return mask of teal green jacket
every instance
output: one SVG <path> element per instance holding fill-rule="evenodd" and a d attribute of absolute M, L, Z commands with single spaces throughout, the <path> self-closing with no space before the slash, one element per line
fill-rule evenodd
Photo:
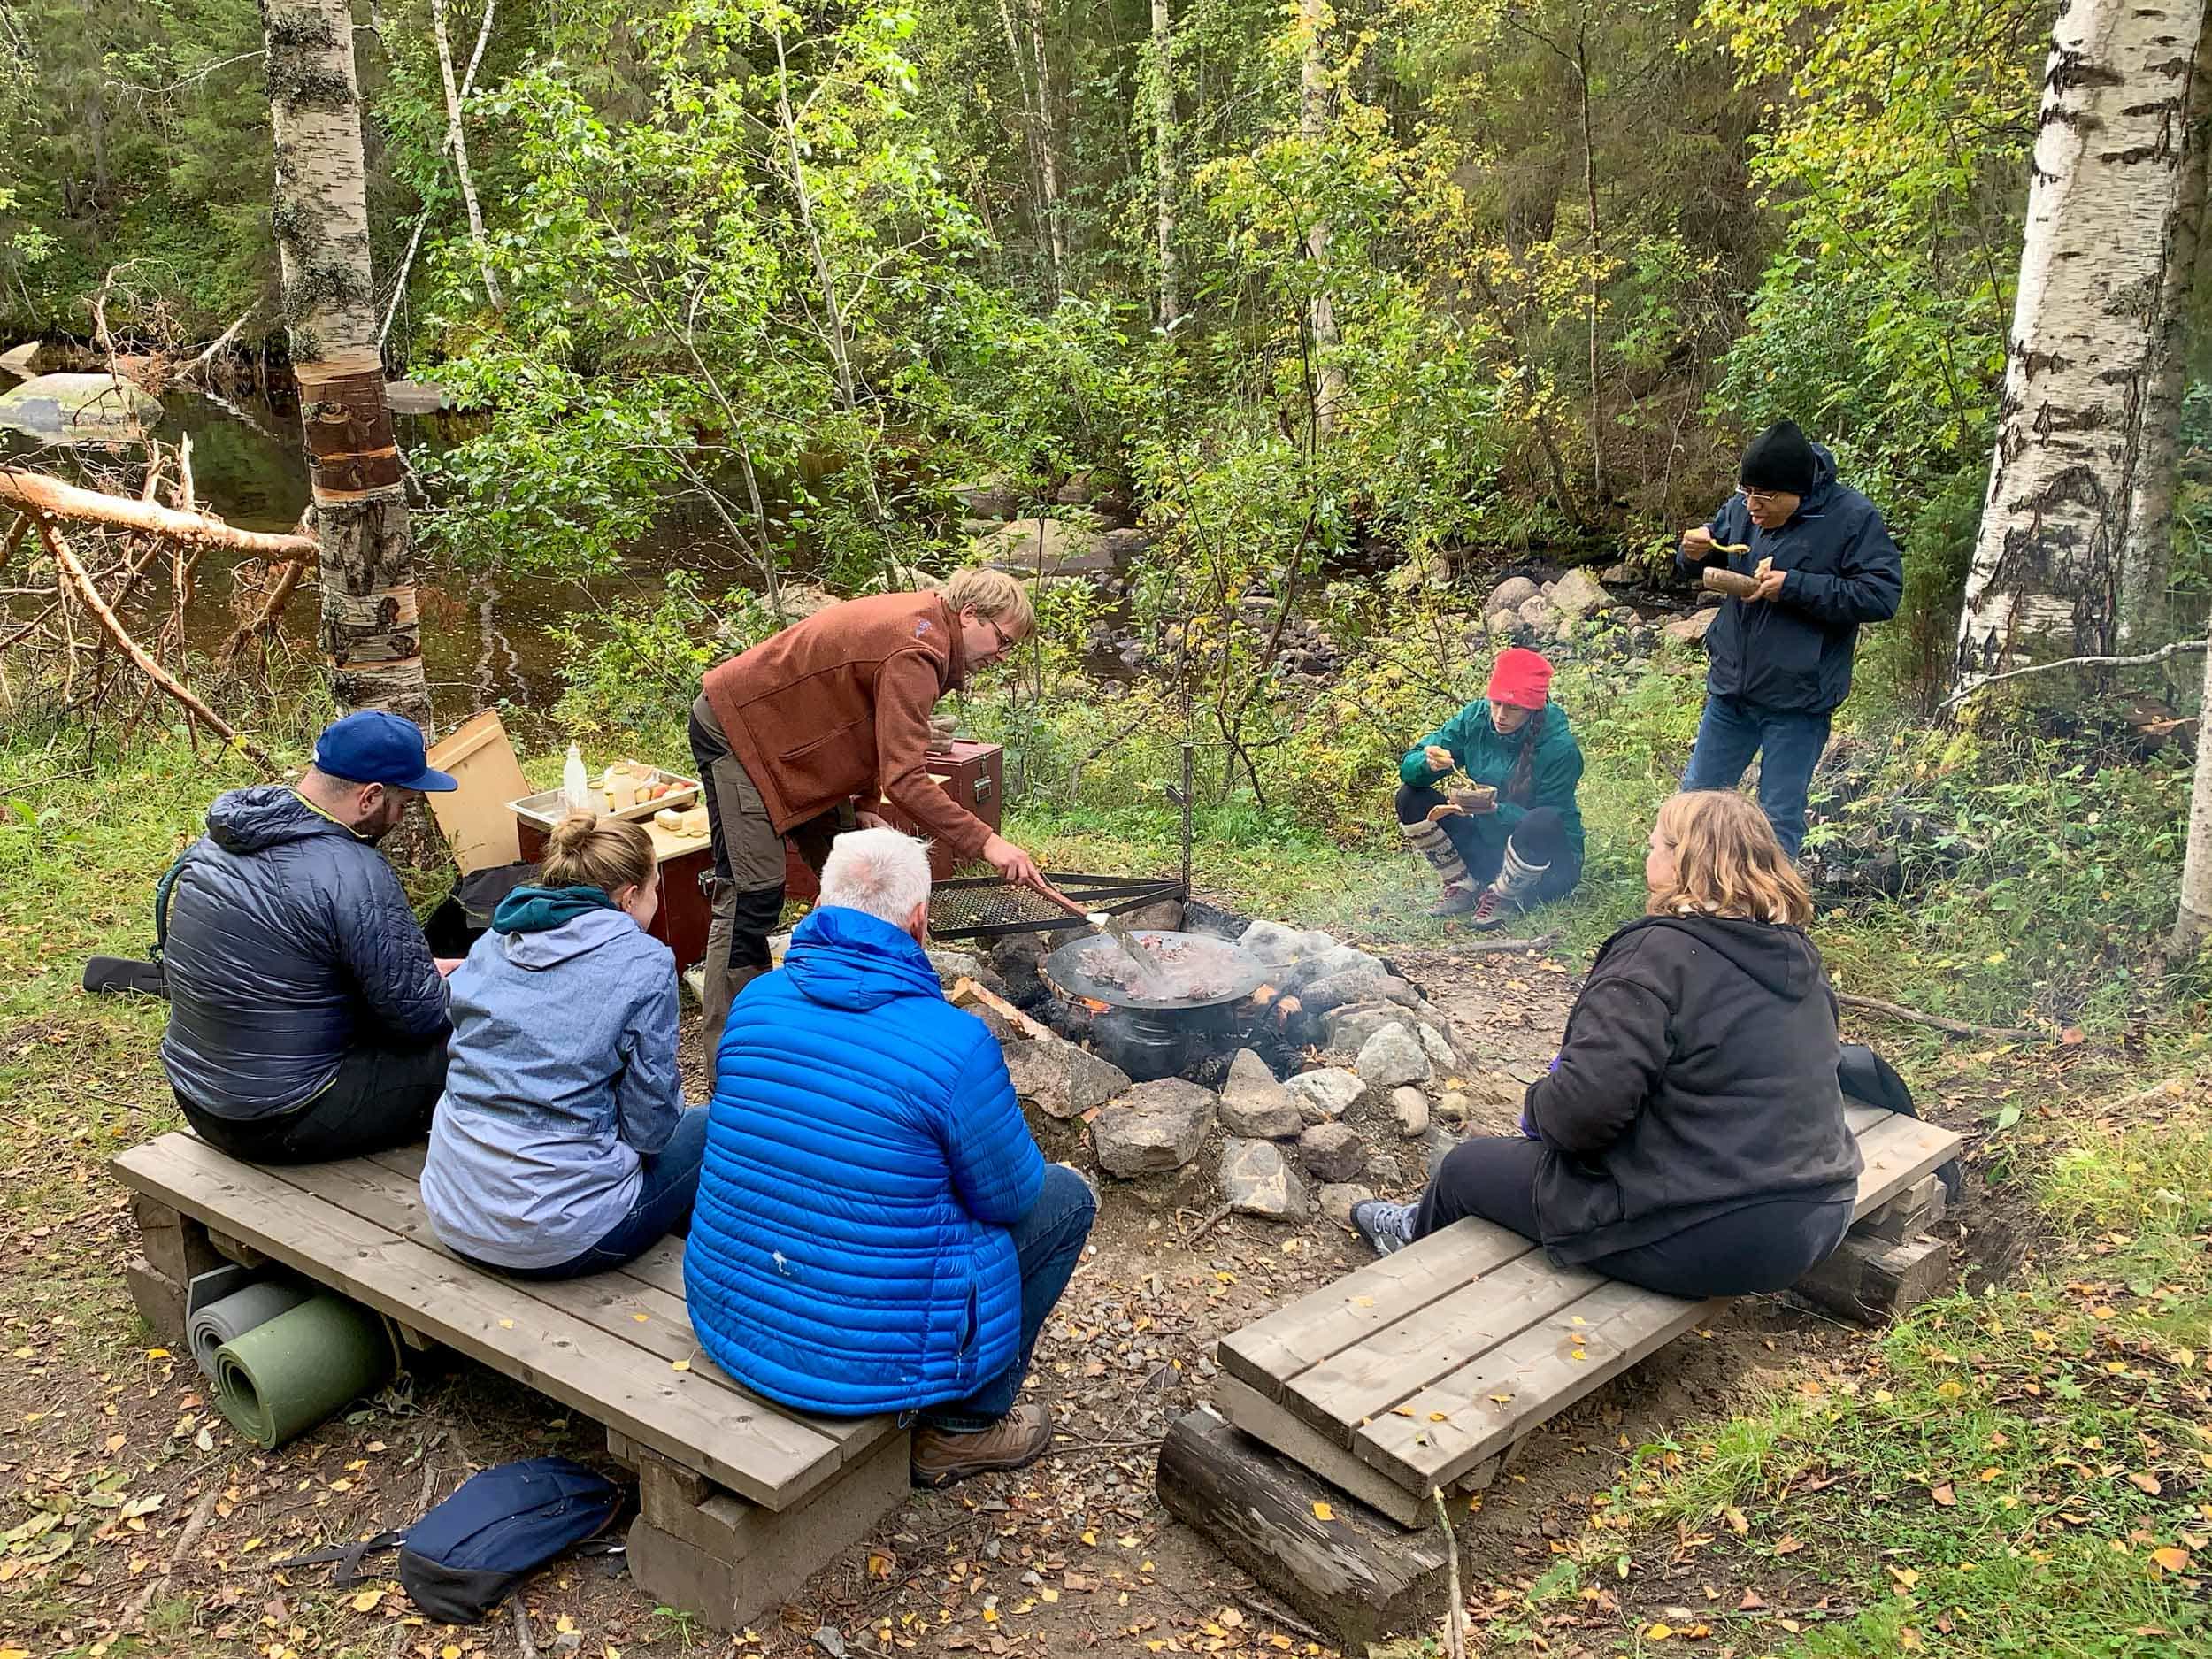
<path fill-rule="evenodd" d="M 1560 813 L 1579 863 L 1585 852 L 1585 833 L 1577 802 L 1577 790 L 1585 763 L 1563 710 L 1555 703 L 1546 708 L 1533 761 L 1531 800 L 1524 804 L 1506 800 L 1505 791 L 1518 759 L 1521 734 L 1502 735 L 1493 725 L 1487 699 L 1477 699 L 1410 749 L 1401 763 L 1402 781 L 1414 787 L 1434 785 L 1440 775 L 1430 770 L 1423 750 L 1431 744 L 1449 749 L 1460 769 L 1471 781 L 1494 787 L 1500 792 L 1496 811 L 1468 818 L 1484 841 L 1503 841 L 1532 808 L 1549 807 Z"/>

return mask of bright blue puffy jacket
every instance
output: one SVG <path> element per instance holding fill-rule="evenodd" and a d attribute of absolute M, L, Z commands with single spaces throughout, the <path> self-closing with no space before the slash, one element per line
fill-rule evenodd
<path fill-rule="evenodd" d="M 926 954 L 902 930 L 854 910 L 827 906 L 800 922 L 782 968 L 749 982 L 733 1005 L 719 1044 L 707 1150 L 685 1256 L 689 1314 L 704 1351 L 734 1378 L 769 1398 L 807 1410 L 846 1416 L 907 1409 L 963 1398 L 1015 1363 L 1020 1334 L 1020 1279 L 1010 1229 L 1039 1197 L 1045 1163 L 1021 1115 L 999 1044 L 978 1018 L 947 1003 Z"/>

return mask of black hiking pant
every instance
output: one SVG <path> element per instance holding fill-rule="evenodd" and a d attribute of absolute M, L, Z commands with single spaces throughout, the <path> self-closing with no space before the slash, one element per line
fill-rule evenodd
<path fill-rule="evenodd" d="M 1508 841 L 1524 864 L 1545 867 L 1530 903 L 1548 903 L 1565 896 L 1578 885 L 1582 870 L 1559 811 L 1547 806 L 1528 810 L 1509 836 L 1497 833 L 1494 815 L 1448 814 L 1437 821 L 1468 871 L 1470 879 L 1479 887 L 1491 882 L 1500 872 Z M 1401 825 L 1421 822 L 1435 806 L 1447 803 L 1446 795 L 1428 786 L 1402 785 L 1395 797 L 1395 810 Z"/>
<path fill-rule="evenodd" d="M 250 1163 L 293 1165 L 365 1156 L 402 1147 L 426 1138 L 444 1086 L 448 1060 L 447 1033 L 418 1043 L 365 1045 L 346 1054 L 330 1084 L 303 1104 L 269 1117 L 241 1118 L 211 1113 L 179 1094 L 179 1102 L 194 1133 L 218 1149 Z"/>

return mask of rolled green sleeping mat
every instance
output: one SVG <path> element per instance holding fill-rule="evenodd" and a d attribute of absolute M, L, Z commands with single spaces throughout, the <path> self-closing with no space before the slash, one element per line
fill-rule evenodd
<path fill-rule="evenodd" d="M 397 1371 L 397 1358 L 388 1325 L 373 1310 L 338 1296 L 320 1294 L 226 1342 L 217 1352 L 216 1393 L 219 1406 L 238 1432 L 265 1448 L 274 1448 L 306 1431 L 344 1405 L 386 1385 Z"/>
<path fill-rule="evenodd" d="M 221 1348 L 248 1332 L 308 1301 L 309 1292 L 287 1283 L 267 1280 L 255 1282 L 196 1311 L 189 1319 L 188 1333 L 191 1351 L 201 1370 L 211 1379 L 218 1375 L 217 1353 Z"/>

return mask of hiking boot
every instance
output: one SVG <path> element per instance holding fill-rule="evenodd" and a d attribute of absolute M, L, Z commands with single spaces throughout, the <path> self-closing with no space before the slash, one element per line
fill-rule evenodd
<path fill-rule="evenodd" d="M 1445 887 L 1439 899 L 1425 913 L 1433 918 L 1465 914 L 1477 909 L 1479 898 L 1487 895 L 1487 888 L 1480 895 L 1471 887 L 1451 885 Z"/>
<path fill-rule="evenodd" d="M 1412 1242 L 1417 1205 L 1380 1200 L 1365 1200 L 1353 1205 L 1349 1217 L 1356 1228 L 1380 1256 L 1391 1254 Z"/>
<path fill-rule="evenodd" d="M 1494 887 L 1486 887 L 1478 896 L 1472 906 L 1470 925 L 1479 930 L 1488 931 L 1499 927 L 1519 908 L 1517 904 L 1504 896 Z"/>
<path fill-rule="evenodd" d="M 917 1426 L 911 1438 L 910 1479 L 914 1486 L 938 1490 L 978 1474 L 1019 1469 L 1035 1462 L 1050 1446 L 1054 1431 L 1050 1412 L 1042 1404 L 1019 1403 L 989 1428 L 975 1432 L 957 1432 L 926 1425 Z"/>

